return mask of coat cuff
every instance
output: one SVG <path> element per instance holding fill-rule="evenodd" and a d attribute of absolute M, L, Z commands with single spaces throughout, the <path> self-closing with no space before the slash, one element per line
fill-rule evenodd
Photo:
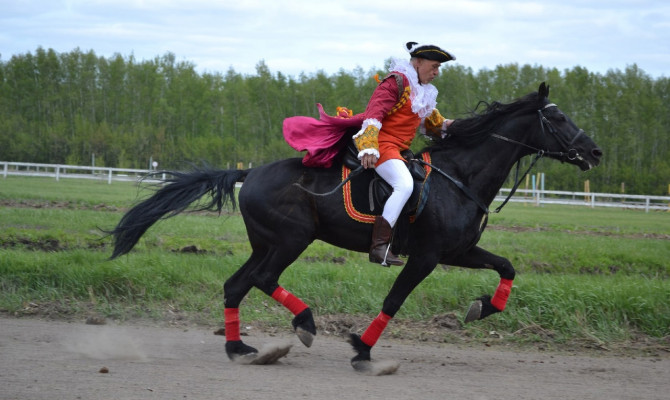
<path fill-rule="evenodd" d="M 366 154 L 372 154 L 379 158 L 380 154 L 378 148 L 378 135 L 382 125 L 377 119 L 367 119 L 363 122 L 361 130 L 354 135 L 353 139 L 358 151 L 358 159 L 360 159 Z"/>

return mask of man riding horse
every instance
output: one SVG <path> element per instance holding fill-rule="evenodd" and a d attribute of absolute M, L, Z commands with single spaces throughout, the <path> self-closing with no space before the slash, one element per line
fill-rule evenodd
<path fill-rule="evenodd" d="M 355 353 L 350 363 L 357 371 L 368 372 L 372 366 L 371 350 L 388 324 L 415 288 L 441 264 L 496 272 L 501 279 L 493 295 L 483 294 L 471 305 L 464 320 L 470 322 L 486 318 L 505 309 L 516 271 L 508 258 L 491 253 L 478 245 L 494 200 L 513 166 L 526 156 L 536 154 L 528 170 L 543 156 L 574 165 L 586 172 L 600 163 L 603 151 L 557 105 L 549 101 L 549 88 L 543 81 L 537 90 L 510 103 L 492 102 L 481 112 L 451 123 L 434 110 L 437 90 L 428 83 L 434 78 L 441 63 L 454 57 L 435 46 L 408 43 L 407 48 L 413 58 L 408 62 L 394 60 L 391 74 L 378 86 L 364 114 L 352 115 L 345 111 L 329 117 L 319 105 L 320 119 L 296 116 L 284 120 L 284 136 L 296 150 L 307 150 L 305 157 L 280 160 L 245 170 L 220 170 L 203 168 L 192 171 L 158 171 L 154 173 L 169 176 L 153 195 L 136 205 L 123 216 L 111 233 L 115 240 L 112 258 L 128 253 L 151 226 L 160 220 L 178 215 L 206 196 L 212 199 L 194 209 L 221 211 L 227 202 L 238 204 L 253 253 L 224 283 L 225 350 L 230 359 L 262 364 L 273 362 L 287 353 L 290 346 L 270 355 L 262 354 L 241 340 L 239 307 L 251 289 L 257 289 L 281 304 L 293 314 L 292 326 L 300 341 L 309 348 L 316 334 L 316 326 L 310 306 L 278 283 L 279 278 L 316 239 L 354 252 L 369 252 L 368 238 L 373 237 L 372 260 L 378 262 L 386 256 L 388 238 L 400 206 L 387 205 L 380 219 L 369 213 L 364 221 L 351 217 L 347 189 L 323 192 L 342 183 L 344 177 L 374 166 L 393 185 L 396 193 L 408 174 L 398 154 L 409 147 L 417 127 L 437 139 L 417 154 L 433 175 L 422 211 L 408 227 L 406 246 L 400 251 L 408 257 L 383 302 L 380 312 L 361 335 L 352 332 L 349 339 Z M 353 142 L 360 159 L 348 164 L 349 148 L 341 159 L 343 147 Z M 240 182 L 245 183 L 237 193 L 236 184 Z M 512 193 L 522 181 L 517 178 Z M 441 137 L 448 125 L 449 134 Z M 384 173 L 387 163 L 391 172 Z"/>
<path fill-rule="evenodd" d="M 415 42 L 407 42 L 406 47 L 411 59 L 392 59 L 389 74 L 382 80 L 373 93 L 364 112 L 352 117 L 352 123 L 363 120 L 359 130 L 353 137 L 361 164 L 365 169 L 372 168 L 392 187 L 392 192 L 384 206 L 382 214 L 375 218 L 369 255 L 369 261 L 386 265 L 404 265 L 403 261 L 390 251 L 390 242 L 392 230 L 413 190 L 413 179 L 401 153 L 409 149 L 418 127 L 423 134 L 430 136 L 440 136 L 445 134 L 447 128 L 453 121 L 443 117 L 435 107 L 438 91 L 430 82 L 438 75 L 441 63 L 456 59 L 452 54 L 434 45 L 422 45 Z M 306 132 L 325 127 L 302 117 L 287 118 L 284 127 L 284 133 L 287 141 L 298 150 L 310 149 Z M 330 166 L 326 163 L 314 163 L 314 154 L 307 154 L 304 164 L 315 166 Z M 321 115 L 325 125 L 329 128 L 343 122 Z"/>

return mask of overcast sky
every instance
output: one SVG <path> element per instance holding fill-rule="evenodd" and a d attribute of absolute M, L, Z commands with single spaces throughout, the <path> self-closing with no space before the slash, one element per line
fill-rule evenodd
<path fill-rule="evenodd" d="M 172 52 L 178 61 L 192 62 L 199 72 L 225 72 L 231 68 L 242 74 L 254 74 L 256 66 L 262 59 L 272 72 L 295 76 L 323 71 L 330 75 L 343 70 L 382 68 L 389 57 L 408 57 L 403 46 L 406 41 L 440 45 L 457 56 L 456 63 L 477 71 L 511 63 L 527 64 L 562 70 L 580 66 L 601 74 L 635 64 L 652 77 L 670 76 L 670 0 L 565 0 L 545 1 L 457 0 L 179 0 L 0 0 L 0 60 L 7 62 L 14 54 L 34 53 L 39 46 L 63 53 L 79 48 L 83 51 L 93 50 L 98 56 L 110 57 L 116 53 L 142 61 Z"/>

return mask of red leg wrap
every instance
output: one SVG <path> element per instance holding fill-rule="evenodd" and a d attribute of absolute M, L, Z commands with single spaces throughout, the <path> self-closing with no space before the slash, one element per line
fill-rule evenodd
<path fill-rule="evenodd" d="M 508 279 L 501 279 L 499 284 L 493 297 L 491 300 L 491 304 L 499 310 L 503 311 L 505 307 L 511 291 L 513 281 Z"/>
<path fill-rule="evenodd" d="M 240 335 L 240 329 L 239 308 L 225 308 L 224 311 L 225 331 L 226 339 L 228 341 L 237 341 L 241 340 Z"/>
<path fill-rule="evenodd" d="M 280 286 L 273 293 L 271 297 L 283 305 L 288 309 L 295 315 L 296 315 L 308 308 L 308 306 L 298 298 Z"/>
<path fill-rule="evenodd" d="M 361 337 L 362 341 L 369 346 L 374 346 L 381 335 L 383 331 L 392 317 L 388 315 L 381 311 L 378 316 L 377 316 L 366 330 Z"/>

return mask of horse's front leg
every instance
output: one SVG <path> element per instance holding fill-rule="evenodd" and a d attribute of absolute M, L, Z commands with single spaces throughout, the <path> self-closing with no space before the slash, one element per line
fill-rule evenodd
<path fill-rule="evenodd" d="M 411 292 L 432 272 L 437 264 L 437 256 L 432 257 L 424 254 L 420 262 L 415 258 L 410 257 L 406 265 L 396 279 L 389 293 L 385 299 L 381 311 L 368 327 L 361 336 L 351 333 L 350 341 L 356 354 L 350 361 L 356 371 L 378 375 L 395 373 L 399 364 L 389 362 L 376 365 L 371 364 L 371 351 L 389 322 L 395 315 Z"/>
<path fill-rule="evenodd" d="M 495 255 L 477 246 L 456 259 L 449 262 L 451 265 L 477 269 L 492 269 L 499 273 L 500 279 L 499 284 L 493 296 L 486 294 L 480 297 L 471 305 L 465 318 L 466 323 L 485 318 L 493 314 L 504 310 L 510 294 L 515 274 L 515 270 L 508 259 Z"/>

